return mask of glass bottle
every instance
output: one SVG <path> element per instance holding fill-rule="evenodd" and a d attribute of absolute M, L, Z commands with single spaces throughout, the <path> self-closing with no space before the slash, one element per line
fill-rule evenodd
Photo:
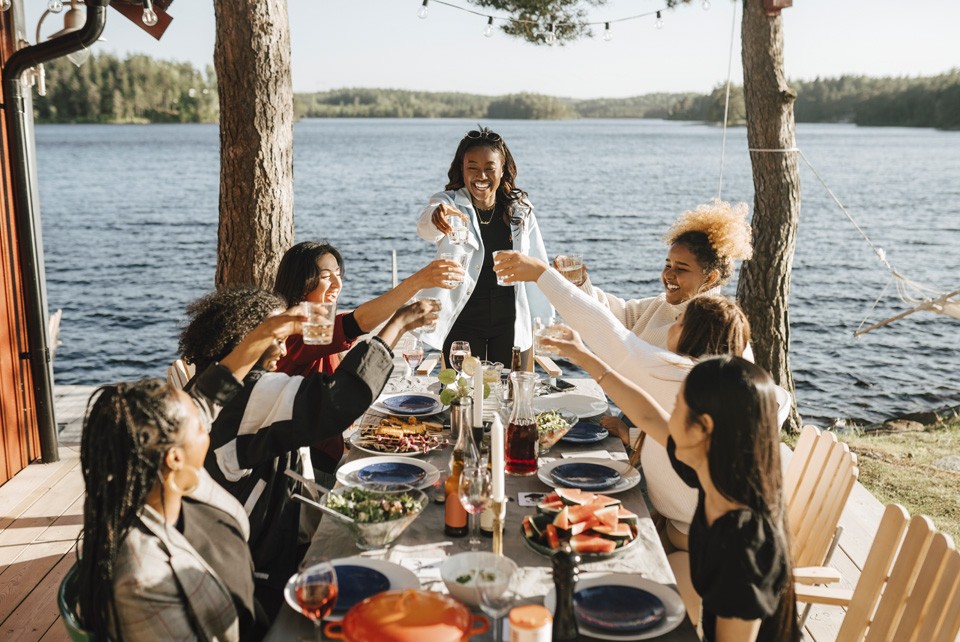
<path fill-rule="evenodd" d="M 505 470 L 507 474 L 525 476 L 536 474 L 538 469 L 538 456 L 539 438 L 535 413 L 532 406 L 533 392 L 538 377 L 532 372 L 515 371 L 510 374 L 511 383 L 514 390 L 514 401 L 505 437 Z"/>
<path fill-rule="evenodd" d="M 569 544 L 565 542 L 553 554 L 551 559 L 552 573 L 555 588 L 556 604 L 552 632 L 552 641 L 557 642 L 570 642 L 578 639 L 578 628 L 574 608 L 574 591 L 579 571 L 578 566 L 580 558 L 571 548 Z"/>
<path fill-rule="evenodd" d="M 450 467 L 451 472 L 444 484 L 445 504 L 445 517 L 444 532 L 449 537 L 462 537 L 468 534 L 467 513 L 459 498 L 459 484 L 465 461 L 470 460 L 477 463 L 479 456 L 472 436 L 472 409 L 473 403 L 471 397 L 457 397 L 450 405 L 452 435 L 456 437 Z"/>
<path fill-rule="evenodd" d="M 510 372 L 517 372 L 521 371 L 521 352 L 519 346 L 513 346 L 512 351 L 510 367 Z M 507 385 L 503 397 L 504 403 L 509 403 L 513 401 L 513 389 L 511 380 L 508 377 Z"/>

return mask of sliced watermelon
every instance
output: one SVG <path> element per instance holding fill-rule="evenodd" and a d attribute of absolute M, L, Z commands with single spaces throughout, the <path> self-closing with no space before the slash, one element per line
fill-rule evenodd
<path fill-rule="evenodd" d="M 525 535 L 528 539 L 537 539 L 537 534 L 534 528 L 532 520 L 530 516 L 524 516 L 522 523 L 522 527 Z"/>
<path fill-rule="evenodd" d="M 592 503 L 599 503 L 605 506 L 621 506 L 621 500 L 611 497 L 604 495 L 596 495 Z"/>
<path fill-rule="evenodd" d="M 547 544 L 550 548 L 555 550 L 559 548 L 559 542 L 560 542 L 557 530 L 553 524 L 548 524 L 545 530 Z"/>
<path fill-rule="evenodd" d="M 561 508 L 563 508 L 565 504 L 561 500 L 557 500 L 552 502 L 547 502 L 545 501 L 538 504 L 537 509 L 539 512 L 549 514 L 555 514 L 559 512 Z"/>
<path fill-rule="evenodd" d="M 549 514 L 535 514 L 530 519 L 531 524 L 536 533 L 538 539 L 544 535 L 546 526 L 552 522 L 553 516 Z"/>
<path fill-rule="evenodd" d="M 560 496 L 556 492 L 552 492 L 543 497 L 542 502 L 552 502 L 561 501 Z"/>
<path fill-rule="evenodd" d="M 576 535 L 591 529 L 600 524 L 600 523 L 595 516 L 590 516 L 584 521 L 572 524 L 570 530 L 571 535 Z"/>
<path fill-rule="evenodd" d="M 594 503 L 568 507 L 569 513 L 570 521 L 574 523 L 578 523 L 586 520 L 593 516 L 595 512 L 603 508 L 602 504 Z"/>
<path fill-rule="evenodd" d="M 638 516 L 634 513 L 630 511 L 625 509 L 621 505 L 617 514 L 619 521 L 634 526 L 638 526 Z"/>
<path fill-rule="evenodd" d="M 634 536 L 633 531 L 629 525 L 625 524 L 619 524 L 612 526 L 603 525 L 597 526 L 592 530 L 603 537 L 617 541 L 633 540 Z"/>
<path fill-rule="evenodd" d="M 613 552 L 617 547 L 617 542 L 600 536 L 585 533 L 572 537 L 570 541 L 571 546 L 574 551 L 580 553 L 608 553 Z"/>
<path fill-rule="evenodd" d="M 594 516 L 599 523 L 608 527 L 616 527 L 619 523 L 618 515 L 619 511 L 619 506 L 606 506 L 595 511 Z"/>
<path fill-rule="evenodd" d="M 596 498 L 594 494 L 577 489 L 557 488 L 555 492 L 566 505 L 582 505 L 591 503 Z"/>

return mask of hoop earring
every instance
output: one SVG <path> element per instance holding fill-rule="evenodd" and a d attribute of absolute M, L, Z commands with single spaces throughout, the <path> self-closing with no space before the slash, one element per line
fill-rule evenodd
<path fill-rule="evenodd" d="M 183 496 L 190 496 L 196 491 L 200 484 L 200 473 L 198 468 L 185 464 L 183 468 L 172 472 L 168 475 L 165 481 L 169 484 L 172 490 Z M 182 473 L 189 477 L 185 486 L 176 477 Z"/>

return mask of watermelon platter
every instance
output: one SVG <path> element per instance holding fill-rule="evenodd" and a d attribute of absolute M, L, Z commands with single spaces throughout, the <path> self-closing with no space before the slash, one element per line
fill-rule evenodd
<path fill-rule="evenodd" d="M 522 524 L 523 540 L 535 551 L 546 556 L 551 556 L 563 542 L 568 542 L 573 550 L 578 553 L 584 562 L 603 560 L 617 555 L 635 545 L 638 540 L 638 516 L 624 508 L 618 499 L 577 489 L 557 488 L 538 504 L 536 514 L 524 516 Z"/>

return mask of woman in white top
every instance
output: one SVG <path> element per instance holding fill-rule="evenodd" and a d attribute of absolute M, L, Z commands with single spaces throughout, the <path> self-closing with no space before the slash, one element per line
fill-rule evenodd
<path fill-rule="evenodd" d="M 699 357 L 716 354 L 741 355 L 749 342 L 749 322 L 737 305 L 721 296 L 699 296 L 690 301 L 682 314 L 668 330 L 668 349 L 655 346 L 633 334 L 607 309 L 566 280 L 559 272 L 543 263 L 515 253 L 498 256 L 497 273 L 509 282 L 535 281 L 566 322 L 581 335 L 582 339 L 610 368 L 648 392 L 667 412 L 671 410 L 681 383 Z M 655 509 L 668 520 L 667 537 L 677 549 L 686 549 L 686 535 L 696 506 L 697 494 L 677 476 L 662 445 L 652 440 L 644 440 L 639 457 L 647 482 L 648 493 Z M 789 409 L 789 395 L 781 389 L 778 393 L 781 423 Z M 566 353 L 561 345 L 561 354 L 577 363 L 575 355 Z"/>

